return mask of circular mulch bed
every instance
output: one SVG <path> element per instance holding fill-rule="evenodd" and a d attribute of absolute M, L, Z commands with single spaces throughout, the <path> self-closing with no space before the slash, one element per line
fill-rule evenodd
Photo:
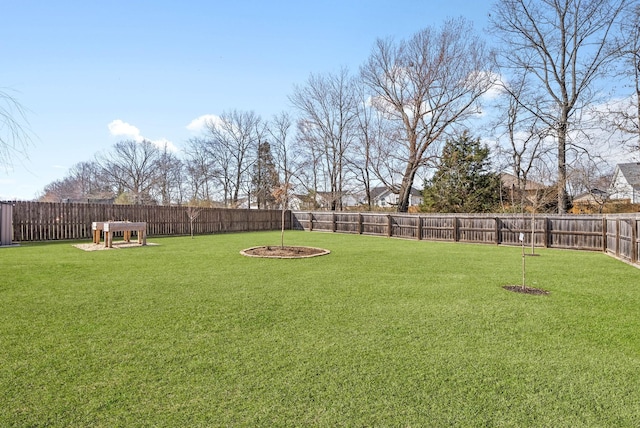
<path fill-rule="evenodd" d="M 251 257 L 274 258 L 307 258 L 329 254 L 331 252 L 325 249 L 319 248 L 300 246 L 259 246 L 243 250 L 239 253 L 243 255 Z"/>
<path fill-rule="evenodd" d="M 501 287 L 509 291 L 526 294 L 539 295 L 547 295 L 551 293 L 545 290 L 533 287 L 529 287 L 520 285 L 506 285 Z"/>

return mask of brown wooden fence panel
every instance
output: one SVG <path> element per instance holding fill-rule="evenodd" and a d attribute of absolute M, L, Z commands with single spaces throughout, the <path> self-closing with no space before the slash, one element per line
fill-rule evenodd
<path fill-rule="evenodd" d="M 496 229 L 495 224 L 495 218 L 487 217 L 465 217 L 458 217 L 459 224 L 458 228 L 459 232 L 459 241 L 463 242 L 484 243 L 495 243 L 497 238 L 495 233 Z"/>
<path fill-rule="evenodd" d="M 607 221 L 606 240 L 606 252 L 613 256 L 617 256 L 619 251 L 617 235 L 618 222 L 613 220 Z"/>
<path fill-rule="evenodd" d="M 388 232 L 388 216 L 384 215 L 369 213 L 362 213 L 362 226 L 363 234 L 373 235 L 386 236 Z"/>
<path fill-rule="evenodd" d="M 15 242 L 84 239 L 92 239 L 92 221 L 121 221 L 146 222 L 148 236 L 157 236 L 188 235 L 190 231 L 188 208 L 183 206 L 107 205 L 103 204 L 21 202 L 13 202 L 13 229 Z M 245 210 L 206 208 L 200 208 L 198 216 L 194 219 L 194 234 L 268 230 L 277 230 L 281 228 L 281 210 Z M 290 227 L 290 215 L 285 215 L 285 229 Z"/>
<path fill-rule="evenodd" d="M 632 232 L 636 232 L 634 234 L 633 241 L 635 241 L 635 246 L 634 244 L 635 251 L 632 258 L 632 261 L 636 263 L 640 263 L 640 219 L 635 218 L 637 219 L 633 219 L 634 225 Z"/>
<path fill-rule="evenodd" d="M 419 232 L 420 234 L 419 223 L 419 217 L 414 215 L 393 215 L 391 224 L 392 228 L 391 236 L 409 239 L 420 239 Z"/>
<path fill-rule="evenodd" d="M 312 230 L 319 231 L 334 231 L 334 212 L 313 212 L 311 218 Z"/>
<path fill-rule="evenodd" d="M 443 217 L 429 216 L 427 217 L 422 217 L 421 234 L 421 238 L 425 240 L 450 241 L 455 241 L 456 217 Z"/>
<path fill-rule="evenodd" d="M 633 253 L 633 247 L 635 243 L 632 242 L 632 228 L 636 225 L 633 225 L 631 220 L 619 219 L 619 243 L 618 241 L 619 248 L 619 252 L 618 256 L 624 260 L 631 261 Z"/>
<path fill-rule="evenodd" d="M 606 233 L 607 245 L 606 252 L 611 255 L 626 261 L 633 263 L 639 263 L 640 245 L 639 233 L 640 231 L 640 218 L 626 218 L 619 216 L 611 217 L 607 222 L 607 235 Z"/>
<path fill-rule="evenodd" d="M 335 231 L 345 233 L 360 233 L 360 225 L 361 225 L 359 213 L 345 212 L 335 213 Z"/>
<path fill-rule="evenodd" d="M 521 233 L 525 246 L 530 246 L 533 237 L 535 247 L 545 247 L 545 233 L 546 217 L 534 217 L 510 216 L 510 217 L 500 217 L 500 236 L 499 243 L 505 245 L 522 245 L 523 243 L 520 239 Z"/>
<path fill-rule="evenodd" d="M 548 217 L 548 223 L 549 247 L 584 250 L 600 251 L 604 248 L 603 235 L 604 237 L 602 217 L 570 216 L 559 216 L 557 217 Z"/>

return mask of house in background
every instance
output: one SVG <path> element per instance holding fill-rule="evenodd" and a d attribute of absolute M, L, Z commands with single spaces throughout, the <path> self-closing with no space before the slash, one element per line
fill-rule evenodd
<path fill-rule="evenodd" d="M 529 204 L 538 204 L 542 196 L 547 192 L 548 186 L 533 180 L 527 180 L 527 181 L 523 190 L 525 194 L 521 195 L 518 186 L 518 180 L 516 176 L 509 173 L 504 172 L 500 174 L 503 189 L 506 191 L 508 200 L 513 204 L 519 204 L 522 196 Z"/>
<path fill-rule="evenodd" d="M 622 164 L 617 164 L 615 168 L 611 184 L 608 192 L 610 200 L 618 201 L 625 200 L 632 204 L 640 204 L 640 163 L 624 163 Z"/>
<path fill-rule="evenodd" d="M 596 188 L 594 188 L 589 191 L 576 196 L 572 201 L 572 207 L 569 212 L 574 214 L 591 213 L 602 213 L 608 200 L 608 195 L 606 191 Z"/>
<path fill-rule="evenodd" d="M 375 187 L 371 189 L 371 197 L 374 206 L 384 208 L 397 207 L 399 199 L 399 190 L 393 189 L 393 190 L 386 187 Z M 422 192 L 412 187 L 410 191 L 409 200 L 409 206 L 413 207 L 421 205 L 423 201 L 423 197 Z"/>

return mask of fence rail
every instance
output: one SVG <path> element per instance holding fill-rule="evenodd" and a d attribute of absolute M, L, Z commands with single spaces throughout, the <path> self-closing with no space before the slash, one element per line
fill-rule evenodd
<path fill-rule="evenodd" d="M 13 202 L 13 242 L 85 239 L 92 239 L 92 222 L 101 221 L 121 221 L 146 222 L 148 236 L 187 235 L 191 233 L 188 207 L 180 206 L 113 205 L 99 204 L 24 202 Z M 279 230 L 281 226 L 281 210 L 220 209 L 216 208 L 199 208 L 198 214 L 193 223 L 194 234 L 271 230 Z M 290 227 L 290 217 L 285 215 L 285 228 Z"/>
<path fill-rule="evenodd" d="M 397 214 L 324 212 L 292 212 L 292 229 L 361 234 L 424 240 L 479 243 L 502 245 L 525 245 L 539 247 L 597 251 L 601 251 L 638 266 L 640 262 L 638 258 L 640 251 L 640 215 L 552 215 L 536 216 L 516 214 L 470 215 L 437 214 L 421 215 Z"/>

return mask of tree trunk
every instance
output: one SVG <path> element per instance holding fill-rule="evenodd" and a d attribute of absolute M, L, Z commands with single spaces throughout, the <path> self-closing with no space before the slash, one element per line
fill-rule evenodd
<path fill-rule="evenodd" d="M 416 172 L 416 168 L 411 165 L 408 165 L 403 178 L 401 186 L 399 190 L 398 203 L 397 211 L 404 213 L 408 212 L 410 202 L 411 190 Z"/>
<path fill-rule="evenodd" d="M 567 197 L 566 186 L 567 176 L 566 153 L 567 122 L 566 117 L 567 113 L 563 111 L 562 118 L 558 126 L 558 173 L 558 181 L 557 185 L 558 195 L 558 214 L 565 214 L 567 211 Z"/>

